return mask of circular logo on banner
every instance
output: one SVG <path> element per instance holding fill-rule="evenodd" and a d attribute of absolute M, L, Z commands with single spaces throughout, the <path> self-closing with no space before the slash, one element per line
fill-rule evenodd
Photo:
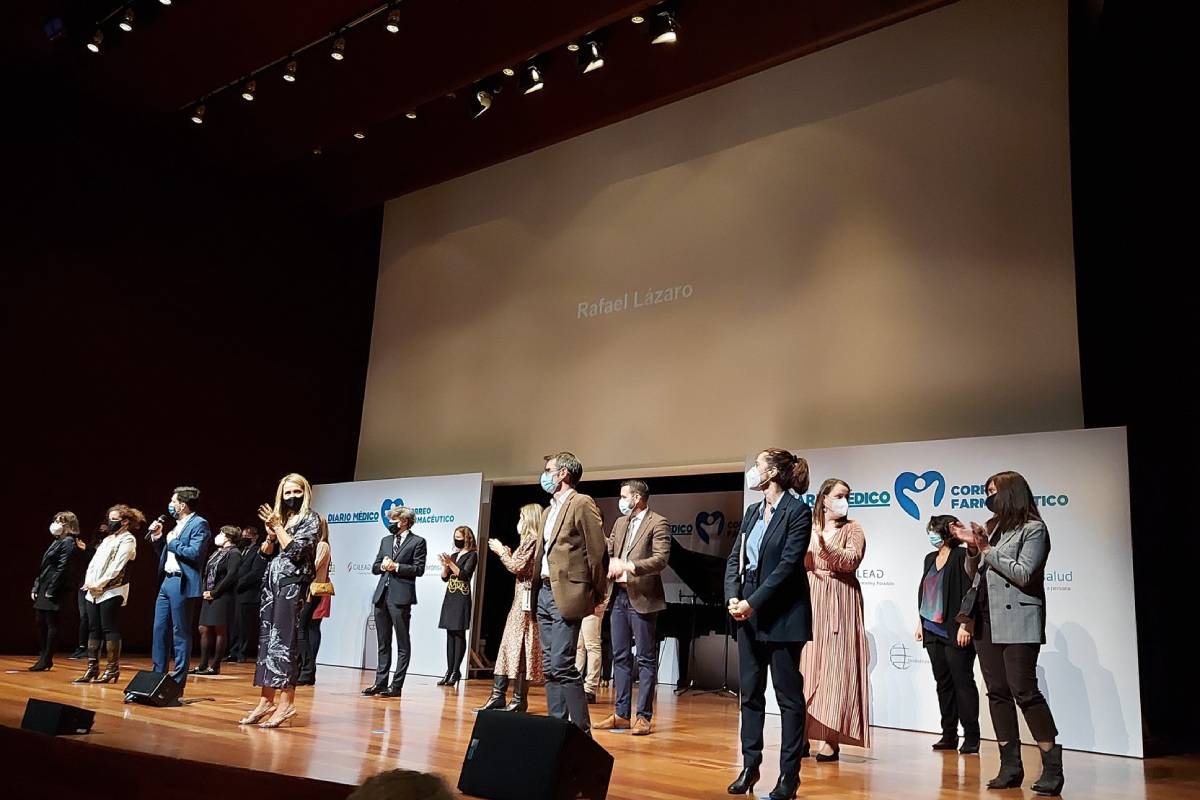
<path fill-rule="evenodd" d="M 893 667 L 902 670 L 907 670 L 911 665 L 912 661 L 906 644 L 902 643 L 896 643 L 890 649 L 889 653 L 890 661 Z"/>

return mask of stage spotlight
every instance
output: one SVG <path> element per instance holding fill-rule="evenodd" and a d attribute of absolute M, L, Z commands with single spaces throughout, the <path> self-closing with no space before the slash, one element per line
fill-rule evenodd
<path fill-rule="evenodd" d="M 353 135 L 356 140 L 363 140 L 367 137 L 364 131 L 358 130 Z"/>
<path fill-rule="evenodd" d="M 256 80 L 251 79 L 242 87 L 241 97 L 248 102 L 255 100 L 256 88 Z"/>
<path fill-rule="evenodd" d="M 330 54 L 331 58 L 337 61 L 343 61 L 345 58 L 346 43 L 344 37 L 339 36 L 334 42 Z"/>
<path fill-rule="evenodd" d="M 598 37 L 593 36 L 586 39 L 578 55 L 578 63 L 584 74 L 600 69 L 605 65 L 602 49 L 603 45 Z"/>
<path fill-rule="evenodd" d="M 542 71 L 536 62 L 530 61 L 525 66 L 521 74 L 520 83 L 520 87 L 525 95 L 536 92 L 544 88 L 544 81 Z"/>
<path fill-rule="evenodd" d="M 514 68 L 506 67 L 502 69 L 502 74 L 507 77 L 512 77 L 516 74 Z"/>
<path fill-rule="evenodd" d="M 651 44 L 675 43 L 678 38 L 678 23 L 676 17 L 676 12 L 673 4 L 664 4 L 660 7 L 655 9 L 650 25 Z"/>
<path fill-rule="evenodd" d="M 164 6 L 168 6 L 172 5 L 172 0 L 158 0 L 160 4 Z"/>
<path fill-rule="evenodd" d="M 567 45 L 568 51 L 574 53 L 580 51 L 580 46 L 577 42 L 572 42 Z"/>
<path fill-rule="evenodd" d="M 312 154 L 315 156 L 320 156 L 323 152 L 322 147 L 316 145 L 312 150 Z"/>
<path fill-rule="evenodd" d="M 388 13 L 385 29 L 390 33 L 394 34 L 399 33 L 400 29 L 401 12 L 396 8 Z"/>
<path fill-rule="evenodd" d="M 134 9 L 131 7 L 126 9 L 118 25 L 120 29 L 126 32 L 132 32 L 134 25 L 135 14 Z"/>
<path fill-rule="evenodd" d="M 204 104 L 198 104 L 193 110 L 190 120 L 197 125 L 202 125 L 204 122 L 206 110 Z"/>
<path fill-rule="evenodd" d="M 100 53 L 103 40 L 103 34 L 101 31 L 97 30 L 88 42 L 86 46 L 89 51 L 93 53 Z"/>
<path fill-rule="evenodd" d="M 631 17 L 631 21 L 635 24 L 641 24 L 645 22 L 645 16 L 638 14 Z"/>
<path fill-rule="evenodd" d="M 473 89 L 470 104 L 472 112 L 474 118 L 478 118 L 492 107 L 494 101 L 495 89 L 478 83 Z"/>
<path fill-rule="evenodd" d="M 293 59 L 287 63 L 282 78 L 289 83 L 296 83 L 298 70 L 298 62 Z"/>
<path fill-rule="evenodd" d="M 407 119 L 413 120 L 417 119 L 417 114 L 416 110 L 409 110 L 405 115 Z"/>

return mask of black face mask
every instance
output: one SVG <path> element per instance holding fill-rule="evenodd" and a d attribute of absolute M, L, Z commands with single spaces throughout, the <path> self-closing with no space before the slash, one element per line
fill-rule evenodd
<path fill-rule="evenodd" d="M 293 496 L 291 497 L 283 498 L 282 503 L 285 508 L 291 512 L 295 512 L 299 511 L 303 503 L 303 496 Z"/>
<path fill-rule="evenodd" d="M 996 501 L 997 495 L 993 494 L 988 496 L 985 501 L 985 504 L 988 510 L 996 514 Z"/>
<path fill-rule="evenodd" d="M 465 546 L 465 539 L 454 539 L 454 545 L 456 549 L 463 549 Z"/>
<path fill-rule="evenodd" d="M 400 528 L 399 524 L 395 522 L 388 523 L 387 529 L 394 535 L 398 535 L 400 532 Z"/>

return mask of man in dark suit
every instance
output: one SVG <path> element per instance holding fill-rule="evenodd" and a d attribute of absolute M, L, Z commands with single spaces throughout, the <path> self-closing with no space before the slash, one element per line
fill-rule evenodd
<path fill-rule="evenodd" d="M 803 560 L 811 537 L 812 515 L 809 505 L 790 492 L 805 493 L 810 482 L 806 460 L 782 449 L 770 449 L 758 454 L 755 466 L 746 472 L 747 488 L 764 493 L 764 499 L 746 508 L 742 528 L 726 563 L 725 592 L 729 613 L 737 623 L 741 709 L 740 734 L 744 769 L 728 790 L 731 794 L 749 794 L 758 778 L 762 758 L 767 670 L 771 676 L 780 709 L 782 730 L 779 781 L 768 797 L 772 800 L 794 798 L 798 786 L 806 710 L 802 676 L 799 669 L 802 646 L 812 638 L 811 607 Z"/>
<path fill-rule="evenodd" d="M 253 527 L 242 528 L 241 559 L 239 563 L 235 589 L 235 598 L 232 623 L 233 639 L 227 661 L 241 663 L 255 658 L 259 638 L 262 578 L 269 561 L 259 552 L 258 531 Z"/>
<path fill-rule="evenodd" d="M 175 489 L 168 505 L 168 511 L 177 523 L 170 533 L 164 535 L 162 523 L 157 520 L 150 526 L 150 539 L 157 552 L 160 587 L 156 601 L 153 627 L 152 658 L 152 671 L 163 673 L 167 671 L 168 655 L 173 652 L 171 676 L 182 688 L 186 683 L 189 666 L 194 620 L 194 607 L 203 590 L 202 575 L 211 534 L 207 521 L 195 512 L 201 492 L 195 487 L 181 486 Z"/>
<path fill-rule="evenodd" d="M 424 574 L 427 552 L 425 540 L 411 532 L 415 521 L 415 514 L 410 508 L 392 507 L 388 512 L 390 534 L 383 538 L 371 573 L 381 576 L 373 597 L 375 625 L 378 643 L 378 657 L 376 679 L 373 685 L 363 690 L 362 694 L 389 697 L 400 697 L 410 658 L 410 642 L 409 629 L 412 606 L 416 604 L 416 579 Z M 391 664 L 391 646 L 393 631 L 397 642 L 397 665 L 390 686 L 388 680 Z"/>
<path fill-rule="evenodd" d="M 613 654 L 613 675 L 615 686 L 615 713 L 597 724 L 595 728 L 612 730 L 631 728 L 633 646 L 636 642 L 639 681 L 637 717 L 632 726 L 632 735 L 648 735 L 651 731 L 653 704 L 657 681 L 658 649 L 655 627 L 657 613 L 666 608 L 665 593 L 660 573 L 667 567 L 671 546 L 670 526 L 666 518 L 648 509 L 649 489 L 643 480 L 628 480 L 621 485 L 619 503 L 622 516 L 616 520 L 606 546 L 610 557 L 608 576 L 613 581 L 610 623 Z"/>
<path fill-rule="evenodd" d="M 582 679 L 576 665 L 576 653 L 582 620 L 603 601 L 606 589 L 606 542 L 599 510 L 592 498 L 575 491 L 584 469 L 577 457 L 566 451 L 545 458 L 545 467 L 540 480 L 542 488 L 551 495 L 551 506 L 543 513 L 541 535 L 533 557 L 540 577 L 540 589 L 537 595 L 536 614 L 541 639 L 548 711 L 550 716 L 570 721 L 590 734 L 590 720 Z"/>

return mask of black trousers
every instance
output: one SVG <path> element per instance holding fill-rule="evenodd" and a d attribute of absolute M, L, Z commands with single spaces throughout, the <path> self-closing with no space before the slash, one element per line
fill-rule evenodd
<path fill-rule="evenodd" d="M 923 642 L 931 664 L 936 683 L 943 736 L 957 738 L 960 721 L 965 739 L 977 742 L 980 738 L 979 717 L 979 694 L 974 678 L 975 649 L 972 643 L 962 648 L 925 630 Z"/>
<path fill-rule="evenodd" d="M 298 632 L 299 651 L 301 662 L 298 680 L 306 682 L 315 680 L 316 664 L 316 658 L 320 647 L 321 635 L 320 627 L 322 620 L 313 618 L 314 613 L 322 598 L 318 596 L 311 596 L 302 608 Z"/>
<path fill-rule="evenodd" d="M 233 613 L 232 642 L 230 650 L 230 654 L 240 661 L 247 661 L 253 659 L 257 653 L 257 648 L 260 632 L 260 610 L 261 600 L 256 594 L 254 597 L 243 600 L 240 596 L 235 600 Z"/>
<path fill-rule="evenodd" d="M 89 635 L 89 625 L 87 608 L 90 604 L 86 600 L 87 593 L 84 589 L 80 589 L 77 596 L 77 600 L 79 616 L 78 649 L 82 650 L 86 648 Z"/>
<path fill-rule="evenodd" d="M 767 642 L 758 640 L 753 618 L 737 625 L 737 641 L 739 660 L 741 715 L 740 735 L 744 767 L 758 767 L 762 761 L 766 682 L 769 669 L 781 714 L 782 736 L 780 748 L 780 776 L 799 776 L 800 759 L 805 730 L 806 706 L 800 663 L 803 642 Z M 756 581 L 747 581 L 742 590 L 742 597 L 749 597 L 757 587 Z"/>
<path fill-rule="evenodd" d="M 89 625 L 89 639 L 112 641 L 120 640 L 121 636 L 118 625 L 121 607 L 123 599 L 118 595 L 99 603 L 87 602 L 87 610 Z"/>
<path fill-rule="evenodd" d="M 1038 742 L 1053 741 L 1058 733 L 1048 705 L 1037 684 L 1036 668 L 1040 645 L 1036 643 L 1006 644 L 994 644 L 991 640 L 991 628 L 987 613 L 979 614 L 975 644 L 988 695 L 990 712 L 996 736 L 1000 743 L 1019 740 L 1019 732 L 1016 707 L 1020 707 L 1031 733 Z"/>
<path fill-rule="evenodd" d="M 410 638 L 409 634 L 411 613 L 411 605 L 388 605 L 386 592 L 374 609 L 374 618 L 378 644 L 378 656 L 375 686 L 384 686 L 388 684 L 388 679 L 391 668 L 391 648 L 393 633 L 397 643 L 397 660 L 396 669 L 392 677 L 391 688 L 397 690 L 402 688 L 410 661 Z"/>
<path fill-rule="evenodd" d="M 52 657 L 59 624 L 59 610 L 41 610 L 35 609 L 35 619 L 37 626 L 40 660 L 48 662 Z"/>

